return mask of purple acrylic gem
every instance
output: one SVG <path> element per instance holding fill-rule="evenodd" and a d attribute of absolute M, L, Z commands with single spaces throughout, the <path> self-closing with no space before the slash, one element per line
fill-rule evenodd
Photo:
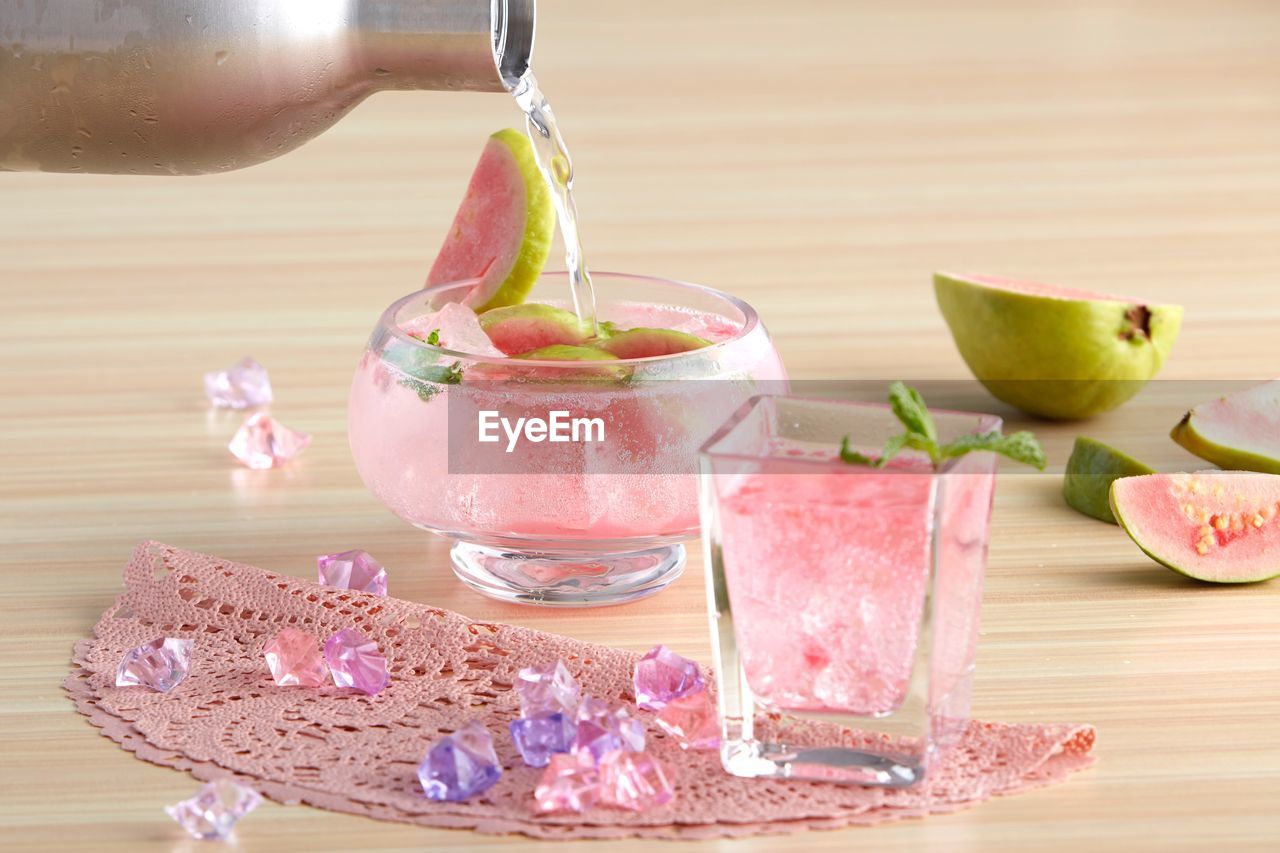
<path fill-rule="evenodd" d="M 190 657 L 194 644 L 194 640 L 162 637 L 126 652 L 117 668 L 116 687 L 142 686 L 167 694 L 187 677 L 190 667 Z"/>
<path fill-rule="evenodd" d="M 202 840 L 224 840 L 228 838 L 235 823 L 258 806 L 263 798 L 255 791 L 227 779 L 219 779 L 205 785 L 196 796 L 164 808 L 167 812 L 191 837 Z"/>
<path fill-rule="evenodd" d="M 548 765 L 552 754 L 569 752 L 577 732 L 577 725 L 571 716 L 562 712 L 543 712 L 532 716 L 511 721 L 509 728 L 512 739 L 527 766 L 544 767 Z"/>
<path fill-rule="evenodd" d="M 317 557 L 319 583 L 327 586 L 353 590 L 381 595 L 387 595 L 387 575 L 383 566 L 366 551 L 358 549 Z"/>
<path fill-rule="evenodd" d="M 609 753 L 619 750 L 643 752 L 646 738 L 644 724 L 634 718 L 622 707 L 612 709 L 604 702 L 593 697 L 584 697 L 577 713 L 577 733 L 571 750 L 578 755 L 589 754 L 596 765 Z"/>
<path fill-rule="evenodd" d="M 562 712 L 572 716 L 577 708 L 580 688 L 561 660 L 542 665 L 520 669 L 515 686 L 521 708 L 521 717 L 531 717 L 540 713 Z"/>
<path fill-rule="evenodd" d="M 324 647 L 324 656 L 329 666 L 334 683 L 339 687 L 353 688 L 369 695 L 375 695 L 386 687 L 390 679 L 386 661 L 377 644 L 356 629 L 342 629 L 329 638 Z"/>
<path fill-rule="evenodd" d="M 502 770 L 495 753 L 492 738 L 486 728 L 478 722 L 471 722 L 453 734 L 445 737 L 432 746 L 418 768 L 418 778 L 427 798 L 432 800 L 457 802 L 465 800 L 492 787 L 501 778 Z"/>
<path fill-rule="evenodd" d="M 273 399 L 272 387 L 266 369 L 254 359 L 247 357 L 226 371 L 209 372 L 204 374 L 204 384 L 206 395 L 215 407 L 241 409 L 269 405 Z"/>
<path fill-rule="evenodd" d="M 634 672 L 634 685 L 637 705 L 645 709 L 659 711 L 672 700 L 701 690 L 705 685 L 700 669 L 695 662 L 675 654 L 662 644 L 647 652 L 637 663 Z"/>

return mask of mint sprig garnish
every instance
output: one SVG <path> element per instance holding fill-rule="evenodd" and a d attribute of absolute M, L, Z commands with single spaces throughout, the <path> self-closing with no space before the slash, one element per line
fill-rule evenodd
<path fill-rule="evenodd" d="M 440 340 L 439 329 L 434 329 L 426 336 L 426 342 L 430 345 L 436 346 L 440 345 Z"/>
<path fill-rule="evenodd" d="M 904 432 L 887 439 L 878 457 L 872 457 L 854 450 L 851 445 L 851 436 L 845 436 L 841 442 L 840 457 L 846 463 L 882 468 L 894 457 L 905 449 L 913 449 L 927 454 L 935 470 L 947 461 L 977 451 L 990 451 L 1041 470 L 1046 467 L 1046 458 L 1042 447 L 1031 432 L 1021 431 L 1006 435 L 997 430 L 984 433 L 966 434 L 944 444 L 939 443 L 935 424 L 920 393 L 899 380 L 890 384 L 889 400 L 893 413 L 904 426 Z"/>

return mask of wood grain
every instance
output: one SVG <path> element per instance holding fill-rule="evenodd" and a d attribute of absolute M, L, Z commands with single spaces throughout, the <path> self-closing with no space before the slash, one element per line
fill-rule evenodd
<path fill-rule="evenodd" d="M 935 268 L 977 268 L 1185 304 L 1188 318 L 1164 377 L 1216 381 L 1280 374 L 1280 6 L 1269 0 L 1126 0 L 849 3 L 592 3 L 542 3 L 537 67 L 576 153 L 584 233 L 594 266 L 681 277 L 734 291 L 758 307 L 796 378 L 958 378 L 967 376 L 934 305 L 927 275 Z M 346 384 L 375 316 L 392 298 L 419 286 L 485 134 L 517 118 L 501 96 L 398 93 L 375 96 L 322 138 L 278 161 L 241 173 L 194 179 L 0 175 L 0 359 L 0 511 L 6 606 L 0 625 L 1 846 L 17 849 L 114 850 L 190 849 L 159 809 L 194 788 L 190 779 L 133 760 L 77 718 L 58 688 L 72 647 L 119 590 L 119 570 L 135 540 L 150 538 L 306 576 L 316 553 L 365 546 L 392 567 L 396 594 L 466 612 L 637 649 L 662 640 L 694 655 L 708 653 L 699 559 L 669 593 L 622 609 L 562 613 L 505 606 L 468 593 L 450 577 L 443 544 L 401 524 L 364 492 L 343 438 Z M 1262 849 L 1280 838 L 1280 583 L 1238 589 L 1200 586 L 1149 563 L 1119 531 L 1076 515 L 1061 505 L 1057 475 L 1016 476 L 1009 469 L 999 482 L 974 712 L 989 719 L 1091 721 L 1100 729 L 1098 767 L 1064 785 L 929 821 L 776 840 L 689 844 L 699 850 L 845 849 L 1048 850 Z M 265 474 L 235 468 L 222 448 L 238 419 L 205 411 L 198 376 L 249 353 L 271 367 L 281 420 L 317 435 L 304 460 Z M 425 830 L 269 803 L 242 826 L 243 850 L 506 849 L 529 841 Z M 1086 427 L 1038 424 L 1059 470 L 1073 434 L 1084 428 L 1168 469 L 1196 465 L 1164 435 L 1191 398 L 1171 382 Z M 576 846 L 575 850 L 637 850 L 639 843 Z M 982 396 L 973 404 L 1010 415 Z"/>

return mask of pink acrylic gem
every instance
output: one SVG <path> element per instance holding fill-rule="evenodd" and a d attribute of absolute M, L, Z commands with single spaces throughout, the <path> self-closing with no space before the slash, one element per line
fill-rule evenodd
<path fill-rule="evenodd" d="M 328 586 L 382 595 L 387 595 L 387 575 L 383 566 L 365 551 L 356 549 L 317 557 L 319 583 Z"/>
<path fill-rule="evenodd" d="M 386 687 L 390 679 L 385 657 L 381 653 L 376 643 L 355 629 L 342 629 L 329 638 L 324 647 L 324 656 L 329 666 L 333 681 L 338 687 L 353 688 L 368 695 L 375 695 Z"/>
<path fill-rule="evenodd" d="M 117 687 L 143 686 L 162 693 L 170 692 L 187 677 L 190 667 L 190 657 L 195 642 L 189 639 L 167 638 L 162 637 L 126 652 L 118 666 L 115 683 Z"/>
<path fill-rule="evenodd" d="M 637 705 L 648 710 L 661 710 L 665 704 L 675 698 L 701 690 L 705 683 L 699 668 L 695 662 L 675 654 L 662 644 L 647 653 L 637 662 L 634 673 L 634 685 Z"/>
<path fill-rule="evenodd" d="M 603 804 L 639 812 L 662 806 L 674 800 L 674 790 L 664 767 L 658 760 L 643 752 L 619 751 L 610 754 L 600 763 L 600 796 Z"/>
<path fill-rule="evenodd" d="M 536 809 L 541 813 L 564 812 L 580 813 L 592 807 L 599 797 L 599 773 L 592 762 L 581 760 L 577 755 L 561 753 L 552 755 L 549 763 L 534 790 Z"/>
<path fill-rule="evenodd" d="M 204 384 L 206 395 L 215 407 L 241 409 L 269 405 L 273 399 L 272 387 L 266 369 L 254 359 L 247 357 L 228 370 L 204 373 Z"/>
<path fill-rule="evenodd" d="M 320 650 L 318 639 L 314 635 L 298 629 L 285 627 L 264 648 L 264 656 L 275 683 L 280 686 L 322 687 L 331 680 L 328 667 Z"/>
<path fill-rule="evenodd" d="M 230 835 L 235 823 L 258 806 L 263 798 L 255 791 L 226 778 L 207 783 L 196 796 L 167 807 L 166 811 L 191 837 L 202 840 L 226 840 Z"/>
<path fill-rule="evenodd" d="M 519 671 L 515 687 L 520 703 L 522 717 L 531 717 L 540 713 L 562 713 L 573 715 L 577 709 L 580 688 L 561 660 L 543 665 L 524 668 Z"/>
<path fill-rule="evenodd" d="M 624 707 L 611 709 L 605 702 L 593 697 L 584 697 L 578 709 L 577 718 L 578 726 L 572 752 L 585 760 L 589 755 L 591 762 L 599 764 L 607 754 L 621 750 L 638 752 L 644 750 L 646 735 L 643 723 L 631 717 Z"/>
<path fill-rule="evenodd" d="M 696 692 L 669 701 L 657 716 L 655 721 L 658 726 L 677 740 L 682 749 L 703 750 L 717 749 L 720 744 L 720 727 L 716 708 L 708 690 L 702 689 Z"/>
<path fill-rule="evenodd" d="M 248 417 L 229 442 L 228 449 L 241 462 L 251 469 L 266 469 L 283 465 L 301 453 L 312 442 L 309 434 L 289 429 L 262 411 Z"/>

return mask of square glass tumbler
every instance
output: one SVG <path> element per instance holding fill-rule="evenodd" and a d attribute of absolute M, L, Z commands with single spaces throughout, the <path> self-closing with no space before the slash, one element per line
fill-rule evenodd
<path fill-rule="evenodd" d="M 838 454 L 842 438 L 849 435 L 852 448 L 871 455 L 903 428 L 887 405 L 762 395 L 749 400 L 701 447 L 701 496 L 709 613 L 717 674 L 724 768 L 737 776 L 812 779 L 900 787 L 917 783 L 962 734 L 968 721 L 996 460 L 991 452 L 971 453 L 934 469 L 922 453 L 906 452 L 881 469 L 845 463 Z M 1000 429 L 1000 418 L 957 412 L 934 412 L 940 440 Z"/>

